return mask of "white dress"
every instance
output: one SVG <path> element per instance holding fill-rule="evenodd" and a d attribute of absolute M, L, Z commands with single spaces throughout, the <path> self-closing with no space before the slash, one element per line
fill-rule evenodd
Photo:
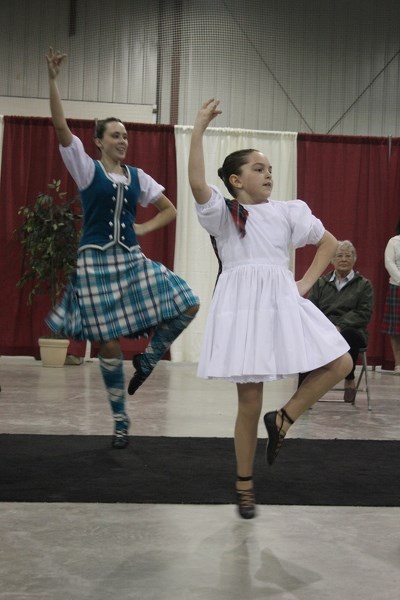
<path fill-rule="evenodd" d="M 290 249 L 318 243 L 325 231 L 321 221 L 314 216 L 306 203 L 300 200 L 283 202 L 271 200 L 265 203 L 245 206 L 249 213 L 246 224 L 246 236 L 240 237 L 231 215 L 219 190 L 212 186 L 212 196 L 206 204 L 195 204 L 199 222 L 215 238 L 223 269 L 214 292 L 207 319 L 198 368 L 198 376 L 205 378 L 221 378 L 236 382 L 258 382 L 272 380 L 312 370 L 326 364 L 347 352 L 350 347 L 336 328 L 312 302 L 300 296 L 290 267 Z"/>

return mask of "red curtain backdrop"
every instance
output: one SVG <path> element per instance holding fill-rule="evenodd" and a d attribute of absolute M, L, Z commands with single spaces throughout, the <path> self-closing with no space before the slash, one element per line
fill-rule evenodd
<path fill-rule="evenodd" d="M 63 164 L 51 120 L 46 118 L 4 117 L 4 131 L 0 190 L 0 235 L 2 250 L 0 257 L 0 280 L 2 286 L 0 320 L 0 354 L 7 355 L 39 356 L 37 338 L 47 332 L 43 321 L 50 308 L 48 297 L 42 296 L 36 297 L 32 306 L 27 305 L 29 288 L 19 289 L 16 284 L 23 271 L 23 254 L 16 232 L 21 222 L 18 212 L 19 206 L 31 204 L 39 193 L 48 191 L 47 184 L 54 179 L 62 179 L 62 190 L 71 195 L 77 194 L 76 186 Z M 165 194 L 176 206 L 176 160 L 174 126 L 127 123 L 129 146 L 126 162 L 141 168 L 166 188 Z M 175 225 L 171 225 L 140 240 L 143 251 L 149 258 L 159 261 L 172 269 L 175 238 Z M 70 129 L 82 140 L 87 152 L 94 158 L 99 158 L 98 151 L 93 142 L 94 122 L 85 120 L 69 120 Z M 123 339 L 124 356 L 128 358 L 145 347 L 146 342 L 142 340 L 132 341 Z M 154 208 L 138 208 L 138 222 L 146 220 L 158 211 Z M 85 343 L 71 342 L 69 353 L 84 356 Z M 93 344 L 92 355 L 96 355 L 98 349 Z"/>
<path fill-rule="evenodd" d="M 298 134 L 298 197 L 304 199 L 329 230 L 339 239 L 350 239 L 356 246 L 358 253 L 356 268 L 373 282 L 376 297 L 374 314 L 369 327 L 370 336 L 368 352 L 369 364 L 393 368 L 393 359 L 388 337 L 380 333 L 384 301 L 388 284 L 388 279 L 383 260 L 384 249 L 400 217 L 400 139 Z M 23 270 L 22 250 L 15 232 L 21 222 L 17 208 L 33 202 L 38 193 L 47 191 L 47 184 L 53 179 L 62 179 L 62 189 L 70 195 L 76 194 L 76 187 L 62 163 L 51 120 L 45 118 L 5 117 L 0 193 L 0 230 L 2 249 L 0 256 L 0 274 L 2 286 L 0 321 L 0 354 L 39 356 L 37 338 L 45 332 L 44 319 L 49 309 L 48 297 L 38 297 L 32 306 L 27 306 L 28 288 L 21 290 L 15 286 Z M 126 124 L 130 143 L 126 162 L 142 168 L 166 188 L 166 194 L 176 206 L 176 159 L 173 126 L 140 124 Z M 142 249 L 146 255 L 172 268 L 176 226 L 172 225 L 141 240 Z M 97 158 L 97 150 L 93 142 L 93 121 L 69 120 L 70 127 L 82 140 L 89 154 Z M 296 275 L 300 277 L 313 257 L 313 248 L 305 248 L 296 252 Z M 123 340 L 123 348 L 126 359 L 143 349 L 147 342 Z M 84 355 L 84 344 L 73 342 L 70 348 L 71 354 Z M 138 209 L 138 220 L 150 218 L 152 209 Z M 91 355 L 97 352 L 94 344 Z"/>
<path fill-rule="evenodd" d="M 338 239 L 350 239 L 356 247 L 358 256 L 356 269 L 373 283 L 375 294 L 375 306 L 369 329 L 368 362 L 372 365 L 380 365 L 387 370 L 393 368 L 393 358 L 388 338 L 380 332 L 385 297 L 388 285 L 388 275 L 384 267 L 384 250 L 388 239 L 394 235 L 395 228 L 400 216 L 400 140 L 387 138 L 299 134 L 297 167 L 298 197 L 307 202 L 314 213 Z M 315 251 L 311 246 L 296 252 L 296 277 L 300 277 L 309 265 Z"/>

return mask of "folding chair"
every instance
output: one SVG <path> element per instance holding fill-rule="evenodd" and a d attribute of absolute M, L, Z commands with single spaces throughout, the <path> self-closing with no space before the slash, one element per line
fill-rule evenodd
<path fill-rule="evenodd" d="M 365 391 L 367 395 L 367 402 L 368 410 L 371 411 L 371 401 L 370 397 L 368 377 L 367 358 L 367 347 L 362 347 L 359 351 L 359 355 L 362 359 L 362 363 L 361 370 L 356 381 L 355 392 L 354 405 L 356 400 L 358 391 Z M 344 391 L 345 388 L 341 387 L 332 388 L 332 391 Z M 319 401 L 326 402 L 342 402 L 342 400 L 322 400 Z M 360 388 L 361 381 L 364 376 L 365 386 L 364 388 Z"/>
<path fill-rule="evenodd" d="M 363 375 L 364 375 L 365 382 L 365 386 L 364 390 L 367 395 L 367 402 L 368 410 L 371 411 L 371 403 L 370 396 L 368 379 L 367 356 L 367 346 L 359 349 L 359 355 L 361 355 L 362 361 L 362 367 L 356 383 L 356 397 Z"/>

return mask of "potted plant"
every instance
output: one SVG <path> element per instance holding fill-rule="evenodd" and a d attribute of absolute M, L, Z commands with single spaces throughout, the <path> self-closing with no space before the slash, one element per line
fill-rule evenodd
<path fill-rule="evenodd" d="M 70 199 L 66 199 L 66 192 L 61 192 L 61 180 L 53 180 L 48 186 L 54 193 L 39 193 L 32 205 L 19 207 L 18 214 L 23 217 L 23 221 L 18 231 L 20 240 L 24 251 L 24 271 L 16 286 L 22 287 L 30 283 L 31 287 L 28 298 L 28 304 L 32 304 L 34 297 L 39 294 L 47 294 L 50 300 L 51 308 L 55 307 L 69 277 L 76 268 L 76 257 L 80 232 L 76 222 L 81 219 L 81 215 L 78 211 L 79 201 L 77 196 Z M 69 341 L 51 333 L 48 337 L 39 339 L 39 343 L 42 362 L 44 366 L 62 366 L 65 362 Z M 57 360 L 55 356 L 57 346 L 61 346 L 61 355 Z M 46 350 L 49 345 L 51 350 Z"/>

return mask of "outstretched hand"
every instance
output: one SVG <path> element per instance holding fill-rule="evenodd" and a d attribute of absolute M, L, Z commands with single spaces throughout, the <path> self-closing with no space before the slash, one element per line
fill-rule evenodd
<path fill-rule="evenodd" d="M 195 128 L 197 127 L 204 131 L 212 120 L 223 112 L 218 108 L 220 101 L 212 98 L 203 103 L 197 115 L 194 126 Z"/>
<path fill-rule="evenodd" d="M 67 56 L 59 51 L 55 52 L 52 47 L 49 47 L 49 50 L 46 56 L 48 67 L 49 77 L 54 80 L 58 76 L 60 69 L 62 63 Z"/>

